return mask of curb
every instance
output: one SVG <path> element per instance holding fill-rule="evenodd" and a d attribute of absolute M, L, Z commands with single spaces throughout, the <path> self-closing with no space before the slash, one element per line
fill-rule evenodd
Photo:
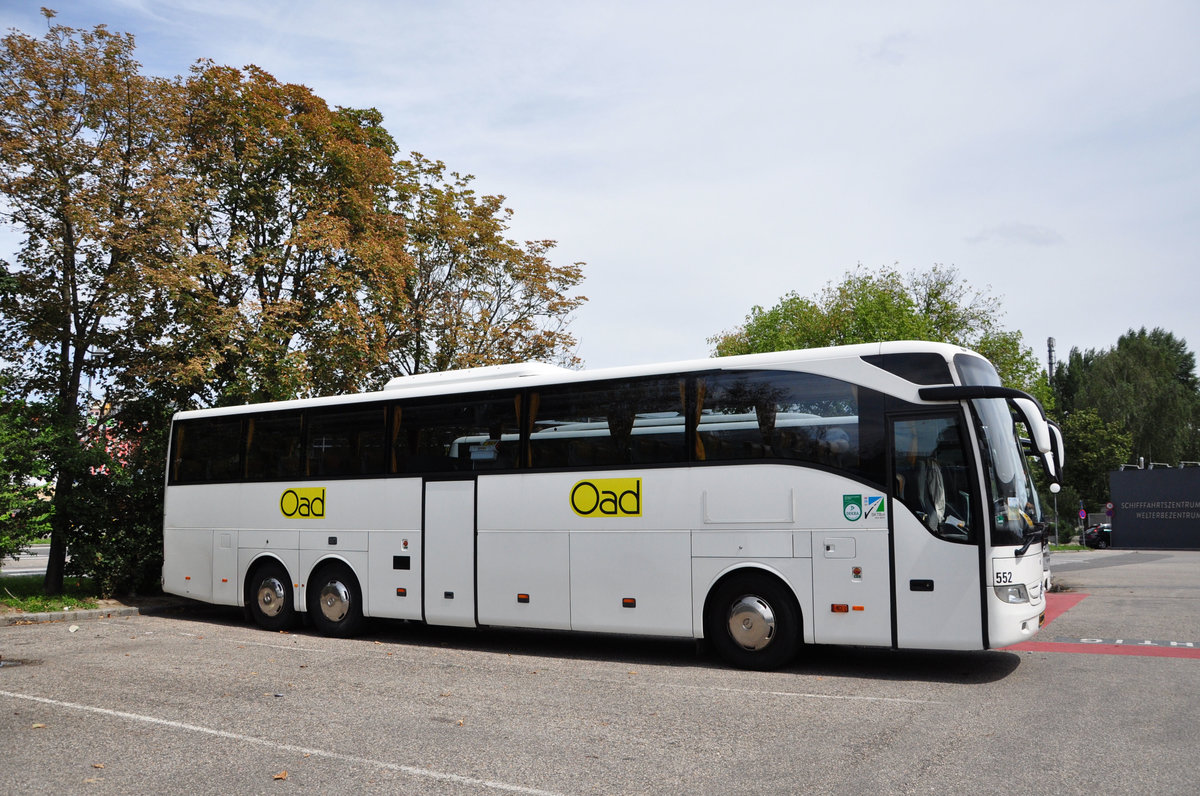
<path fill-rule="evenodd" d="M 97 609 L 51 612 L 32 613 L 14 612 L 0 614 L 0 626 L 10 626 L 60 622 L 93 620 L 106 618 L 135 616 L 140 615 L 141 611 L 137 606 L 106 609 Z"/>

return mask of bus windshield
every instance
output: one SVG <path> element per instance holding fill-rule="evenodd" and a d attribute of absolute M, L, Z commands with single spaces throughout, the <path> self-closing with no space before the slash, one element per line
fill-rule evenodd
<path fill-rule="evenodd" d="M 972 402 L 985 478 L 992 503 L 992 546 L 1022 545 L 1027 535 L 1041 520 L 1039 502 L 1030 470 L 1007 403 L 1004 399 L 980 399 Z"/>
<path fill-rule="evenodd" d="M 1042 520 L 1039 501 L 1020 437 L 1008 401 L 1000 397 L 971 400 L 985 478 L 991 502 L 991 541 L 993 546 L 1021 545 Z M 954 359 L 963 383 L 972 386 L 1000 386 L 1000 380 L 991 364 L 980 357 L 960 355 Z"/>

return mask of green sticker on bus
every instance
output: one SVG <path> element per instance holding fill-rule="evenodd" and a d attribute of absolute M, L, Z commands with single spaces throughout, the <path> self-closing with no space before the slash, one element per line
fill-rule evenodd
<path fill-rule="evenodd" d="M 843 514 L 846 519 L 852 522 L 873 517 L 882 518 L 886 516 L 886 503 L 882 495 L 866 495 L 856 494 L 854 495 L 843 495 Z"/>
<path fill-rule="evenodd" d="M 843 495 L 843 514 L 846 519 L 853 522 L 859 520 L 863 516 L 862 497 L 859 493 L 854 495 Z"/>

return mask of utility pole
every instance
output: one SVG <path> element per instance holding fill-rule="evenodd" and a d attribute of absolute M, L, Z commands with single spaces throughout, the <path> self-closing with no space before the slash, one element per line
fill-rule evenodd
<path fill-rule="evenodd" d="M 1053 388 L 1054 375 L 1055 371 L 1055 347 L 1056 341 L 1054 337 L 1049 337 L 1047 341 L 1048 353 L 1048 382 L 1051 388 Z"/>

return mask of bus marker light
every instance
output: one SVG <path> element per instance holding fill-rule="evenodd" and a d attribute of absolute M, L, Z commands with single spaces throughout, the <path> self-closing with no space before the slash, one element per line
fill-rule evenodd
<path fill-rule="evenodd" d="M 852 577 L 855 579 L 861 579 L 862 575 L 862 568 L 858 566 L 852 567 Z"/>
<path fill-rule="evenodd" d="M 849 606 L 846 604 L 831 604 L 831 611 L 834 613 L 849 613 Z"/>
<path fill-rule="evenodd" d="M 858 612 L 860 612 L 865 611 L 865 606 L 852 606 L 852 610 Z"/>
<path fill-rule="evenodd" d="M 632 608 L 636 607 L 636 598 L 627 597 L 622 599 L 622 606 L 628 608 Z"/>
<path fill-rule="evenodd" d="M 530 603 L 530 598 L 528 594 L 518 593 L 517 596 L 517 603 Z"/>
<path fill-rule="evenodd" d="M 226 583 L 228 582 L 228 578 L 222 578 L 222 583 Z"/>
<path fill-rule="evenodd" d="M 191 580 L 191 576 L 185 576 L 185 581 L 189 581 Z"/>
<path fill-rule="evenodd" d="M 396 594 L 398 597 L 402 597 L 406 596 L 406 588 L 398 587 L 396 590 Z"/>

